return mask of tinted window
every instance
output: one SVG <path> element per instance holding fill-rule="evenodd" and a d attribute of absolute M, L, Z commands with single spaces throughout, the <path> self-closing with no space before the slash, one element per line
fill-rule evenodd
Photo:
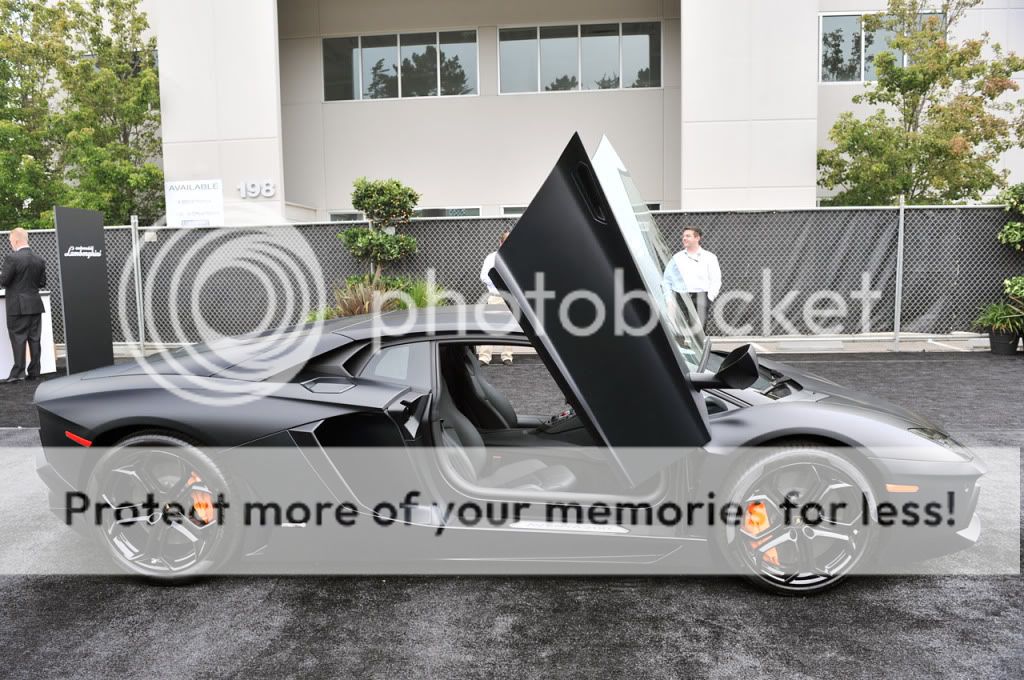
<path fill-rule="evenodd" d="M 610 89 L 619 87 L 619 24 L 581 25 L 582 83 L 582 89 Z"/>
<path fill-rule="evenodd" d="M 358 38 L 354 37 L 347 38 L 328 38 L 323 41 L 323 52 L 325 87 L 325 100 L 329 101 L 340 100 L 351 100 L 359 98 L 359 75 Z"/>
<path fill-rule="evenodd" d="M 644 22 L 642 23 L 623 23 L 622 28 L 622 87 L 636 88 L 641 87 L 657 87 L 661 86 L 660 61 L 661 48 L 660 43 L 660 22 Z"/>
<path fill-rule="evenodd" d="M 398 59 L 397 36 L 392 35 L 384 36 L 367 36 L 362 38 L 362 81 L 363 91 L 362 95 L 364 99 L 394 98 L 398 96 Z"/>
<path fill-rule="evenodd" d="M 578 26 L 540 27 L 540 55 L 541 83 L 545 91 L 579 90 L 578 74 L 579 70 L 579 49 L 577 32 Z"/>
<path fill-rule="evenodd" d="M 442 95 L 453 95 L 476 94 L 477 72 L 476 30 L 444 32 L 440 33 L 440 79 Z"/>
<path fill-rule="evenodd" d="M 401 93 L 402 97 L 431 96 L 437 94 L 438 76 L 438 54 L 436 44 L 437 37 L 435 33 L 401 34 Z"/>
<path fill-rule="evenodd" d="M 430 381 L 429 343 L 420 342 L 386 347 L 369 360 L 360 377 L 404 384 L 424 390 L 429 389 Z"/>
<path fill-rule="evenodd" d="M 822 17 L 821 66 L 821 81 L 855 81 L 861 79 L 861 16 L 830 16 Z"/>
<path fill-rule="evenodd" d="M 537 91 L 538 65 L 537 28 L 514 28 L 512 29 L 501 29 L 499 35 L 500 85 L 501 92 L 530 92 Z"/>

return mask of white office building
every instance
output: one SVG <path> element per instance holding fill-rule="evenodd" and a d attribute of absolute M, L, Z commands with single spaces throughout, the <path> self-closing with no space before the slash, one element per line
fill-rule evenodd
<path fill-rule="evenodd" d="M 167 181 L 222 180 L 226 224 L 352 219 L 351 186 L 357 176 L 396 177 L 418 190 L 427 215 L 496 215 L 516 213 L 529 201 L 572 132 L 578 131 L 591 149 L 604 134 L 612 140 L 651 206 L 671 210 L 789 209 L 815 206 L 818 196 L 815 155 L 840 111 L 857 110 L 850 100 L 872 76 L 871 57 L 885 37 L 860 40 L 860 14 L 885 9 L 882 0 L 229 0 L 145 0 L 159 48 L 165 170 Z M 959 38 L 989 32 L 1004 47 L 1024 54 L 1024 0 L 987 0 L 958 26 Z M 1024 180 L 1024 154 L 1017 150 L 1004 157 L 1016 181 Z"/>

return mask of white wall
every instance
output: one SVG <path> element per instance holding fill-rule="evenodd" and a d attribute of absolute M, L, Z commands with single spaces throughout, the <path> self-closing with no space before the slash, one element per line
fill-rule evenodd
<path fill-rule="evenodd" d="M 682 0 L 681 32 L 682 50 L 682 208 L 688 210 L 766 209 L 807 207 L 815 205 L 815 174 L 817 91 L 815 74 L 817 21 L 816 7 L 806 2 L 763 2 L 744 0 Z"/>
<path fill-rule="evenodd" d="M 578 130 L 591 150 L 606 133 L 629 166 L 645 199 L 678 208 L 680 199 L 679 131 L 678 2 L 657 0 L 481 1 L 440 0 L 428 3 L 411 0 L 282 0 L 278 3 L 285 182 L 289 201 L 315 207 L 324 218 L 328 211 L 349 209 L 352 181 L 359 176 L 381 177 L 396 176 L 422 193 L 422 207 L 480 207 L 483 214 L 498 214 L 501 205 L 524 205 L 532 198 L 572 133 Z M 568 92 L 498 95 L 497 28 L 503 25 L 528 25 L 660 18 L 663 23 L 663 88 L 592 92 Z M 323 102 L 322 36 L 381 33 L 475 27 L 478 31 L 480 95 L 463 97 Z"/>
<path fill-rule="evenodd" d="M 225 224 L 259 224 L 285 221 L 278 48 L 277 5 L 275 0 L 147 0 L 154 10 L 150 18 L 157 35 L 161 75 L 160 82 L 164 173 L 167 181 L 209 179 L 222 179 L 224 187 Z M 272 181 L 278 189 L 274 198 L 243 199 L 236 186 L 243 181 Z"/>

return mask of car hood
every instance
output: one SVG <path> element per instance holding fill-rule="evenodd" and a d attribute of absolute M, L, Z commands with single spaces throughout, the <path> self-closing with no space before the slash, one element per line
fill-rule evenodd
<path fill-rule="evenodd" d="M 790 364 L 762 358 L 758 360 L 762 366 L 792 379 L 802 387 L 802 399 L 820 401 L 835 406 L 842 406 L 886 415 L 906 421 L 909 426 L 938 430 L 942 429 L 924 417 L 908 409 L 876 396 L 867 394 L 841 385 L 819 375 L 796 368 Z"/>

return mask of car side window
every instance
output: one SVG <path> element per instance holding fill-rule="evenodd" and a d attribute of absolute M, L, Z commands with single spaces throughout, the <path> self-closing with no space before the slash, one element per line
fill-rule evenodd
<path fill-rule="evenodd" d="M 420 342 L 392 346 L 383 348 L 369 360 L 359 377 L 409 385 L 417 389 L 428 390 L 430 385 L 430 357 L 428 344 Z"/>

